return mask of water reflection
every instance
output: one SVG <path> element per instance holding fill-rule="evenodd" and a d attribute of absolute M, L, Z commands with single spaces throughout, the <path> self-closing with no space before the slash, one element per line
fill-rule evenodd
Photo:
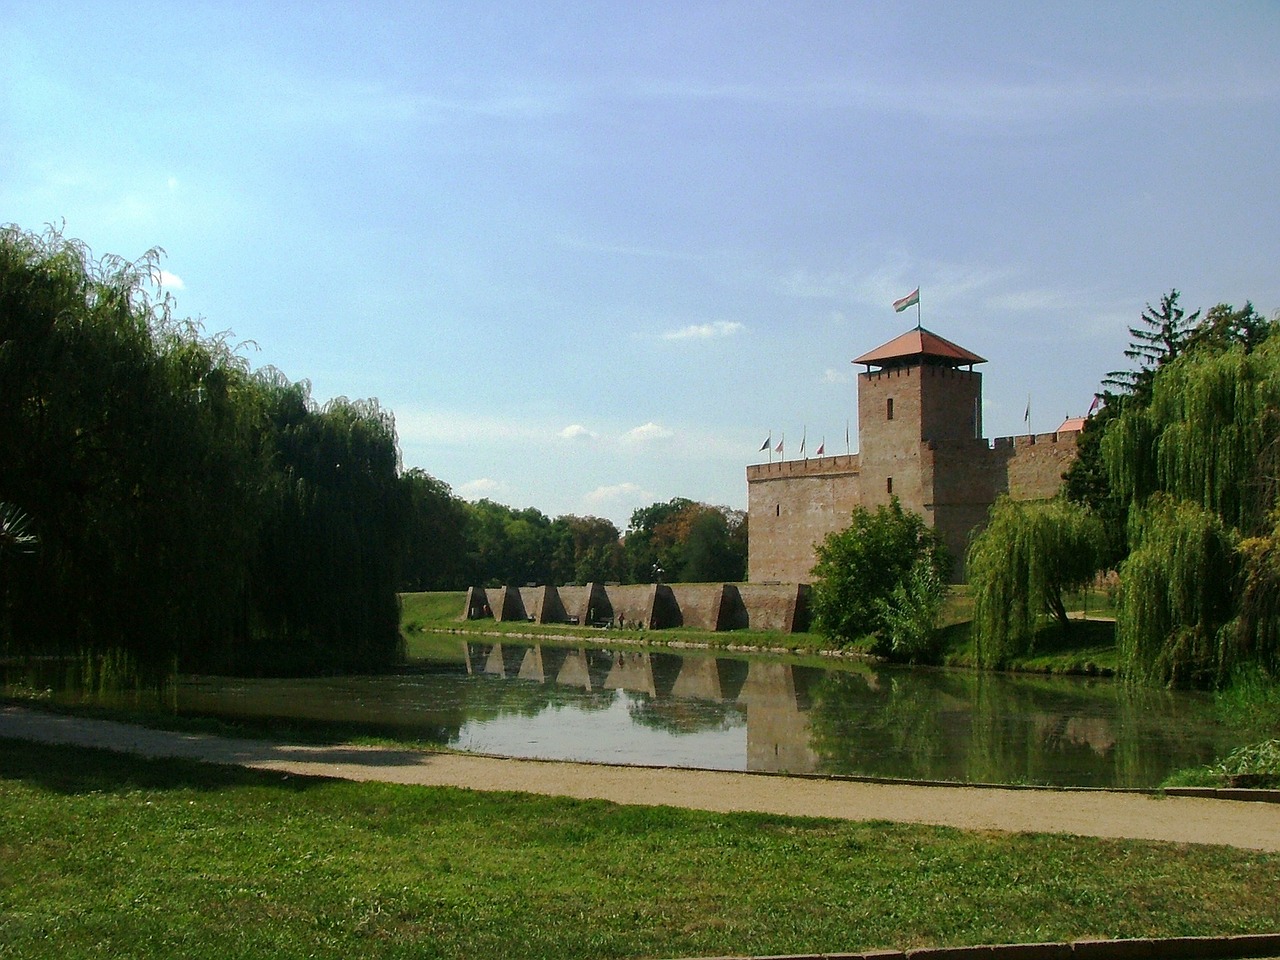
<path fill-rule="evenodd" d="M 1070 785 L 1135 786 L 1156 784 L 1175 769 L 1207 762 L 1231 742 L 1231 734 L 1215 723 L 1210 702 L 1202 695 L 1164 691 L 1133 691 L 1109 681 L 1016 677 L 953 671 L 878 670 L 829 672 L 816 692 L 812 720 L 812 742 L 823 771 L 976 782 L 1019 782 Z"/>
<path fill-rule="evenodd" d="M 858 663 L 819 668 L 776 659 L 513 644 L 466 643 L 450 662 L 423 662 L 392 676 L 271 680 L 189 677 L 178 683 L 172 706 L 180 712 L 341 724 L 344 729 L 503 755 L 780 772 L 857 774 L 916 779 L 1110 786 L 1151 786 L 1175 769 L 1206 763 L 1237 745 L 1232 732 L 1215 723 L 1209 698 L 1186 692 L 1133 691 L 1107 680 L 1000 676 L 968 672 L 902 668 Z"/>
<path fill-rule="evenodd" d="M 1172 770 L 1207 762 L 1234 744 L 1230 732 L 1216 724 L 1208 698 L 1190 692 L 1132 691 L 1108 680 L 1009 676 L 860 664 L 820 668 L 769 659 L 472 644 L 465 651 L 468 671 L 575 688 L 586 694 L 611 691 L 625 695 L 627 717 L 637 726 L 683 738 L 715 732 L 732 743 L 702 744 L 707 753 L 692 765 L 780 772 L 856 774 L 916 779 L 1110 786 L 1156 785 Z M 672 744 L 647 741 L 634 727 L 620 732 L 609 718 L 572 733 L 572 718 L 562 715 L 563 740 L 551 731 L 482 730 L 483 722 L 463 724 L 460 743 L 482 743 L 495 752 L 609 760 L 611 751 L 635 762 L 675 764 Z M 603 748 L 566 744 L 576 736 Z"/>

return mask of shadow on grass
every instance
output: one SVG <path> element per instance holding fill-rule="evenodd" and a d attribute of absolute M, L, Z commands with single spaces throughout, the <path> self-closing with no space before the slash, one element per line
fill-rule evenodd
<path fill-rule="evenodd" d="M 301 792 L 326 782 L 325 778 L 285 775 L 275 771 L 263 771 L 175 758 L 150 758 L 121 753 L 101 748 L 44 744 L 20 740 L 0 739 L 0 780 L 21 781 L 59 794 L 126 793 L 134 791 L 185 790 L 213 791 L 248 786 L 267 787 L 290 792 Z"/>
<path fill-rule="evenodd" d="M 29 709 L 57 716 L 133 724 L 155 730 L 223 738 L 277 741 L 316 746 L 342 745 L 357 742 L 392 745 L 423 750 L 437 749 L 448 743 L 458 732 L 458 725 L 413 723 L 410 727 L 356 720 L 312 719 L 305 717 L 267 714 L 248 717 L 226 717 L 205 713 L 180 714 L 160 709 L 116 704 L 106 705 L 89 702 L 64 702 L 37 700 L 13 696 L 0 698 L 0 710 L 7 706 Z M 404 673 L 415 672 L 409 667 Z"/>
<path fill-rule="evenodd" d="M 1065 631 L 1058 622 L 1046 620 L 1035 632 L 1031 653 L 1014 658 L 1006 665 L 1006 669 L 1017 670 L 1030 668 L 1038 671 L 1080 673 L 1092 673 L 1087 667 L 1091 662 L 1110 666 L 1115 658 L 1115 621 L 1099 619 L 1073 620 Z M 972 621 L 963 621 L 945 626 L 939 631 L 943 662 L 953 666 L 975 666 L 977 662 L 971 633 Z"/>
<path fill-rule="evenodd" d="M 1065 631 L 1058 623 L 1047 623 L 1036 631 L 1033 648 L 1035 655 L 1050 654 L 1076 654 L 1102 647 L 1110 647 L 1115 645 L 1115 622 L 1111 620 L 1073 620 Z"/>

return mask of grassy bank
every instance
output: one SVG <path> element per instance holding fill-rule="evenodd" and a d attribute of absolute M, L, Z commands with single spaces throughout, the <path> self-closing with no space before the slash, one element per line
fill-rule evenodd
<path fill-rule="evenodd" d="M 367 957 L 622 957 L 842 951 L 879 946 L 1262 932 L 1280 928 L 1280 907 L 1273 894 L 1280 857 L 1219 848 L 963 832 L 934 828 L 705 813 L 503 794 L 330 781 L 5 741 L 0 749 L 0 936 L 6 956 Z"/>
<path fill-rule="evenodd" d="M 465 592 L 402 594 L 401 630 L 406 639 L 409 656 L 446 655 L 456 649 L 456 639 L 440 636 L 441 631 L 451 634 L 506 635 L 524 637 L 567 638 L 589 644 L 609 645 L 621 642 L 658 647 L 673 644 L 693 645 L 715 650 L 741 646 L 813 655 L 831 648 L 830 641 L 816 633 L 784 633 L 776 631 L 742 630 L 717 632 L 684 627 L 656 630 L 627 628 L 609 629 L 568 624 L 541 624 L 522 621 L 498 622 L 492 619 L 470 620 L 460 619 L 465 606 Z"/>
<path fill-rule="evenodd" d="M 448 658 L 459 655 L 455 634 L 497 634 L 523 637 L 568 638 L 591 644 L 631 643 L 651 645 L 693 645 L 713 650 L 745 647 L 810 655 L 832 651 L 832 642 L 817 632 L 782 633 L 775 631 L 743 630 L 720 632 L 681 628 L 658 630 L 608 630 L 570 625 L 459 619 L 465 607 L 465 592 L 403 594 L 401 627 L 411 657 Z M 1115 672 L 1117 662 L 1112 612 L 1103 593 L 1093 591 L 1068 598 L 1068 607 L 1077 618 L 1065 634 L 1056 623 L 1045 622 L 1036 636 L 1033 653 L 1010 662 L 1007 669 L 1014 671 L 1108 675 Z M 972 605 L 966 585 L 953 586 L 941 613 L 942 662 L 953 667 L 976 667 L 970 632 Z M 870 637 L 865 644 L 852 644 L 846 651 L 856 654 L 870 652 L 872 645 Z"/>

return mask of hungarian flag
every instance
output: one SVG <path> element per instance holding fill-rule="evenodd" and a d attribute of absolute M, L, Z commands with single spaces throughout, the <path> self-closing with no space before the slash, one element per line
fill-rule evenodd
<path fill-rule="evenodd" d="M 1100 405 L 1101 399 L 1100 395 L 1095 395 L 1088 411 L 1087 416 L 1091 416 L 1096 412 Z"/>
<path fill-rule="evenodd" d="M 897 312 L 902 312 L 910 306 L 918 304 L 920 291 L 917 287 L 913 292 L 902 298 L 893 302 L 893 309 Z"/>
<path fill-rule="evenodd" d="M 816 451 L 815 456 L 820 457 L 824 456 L 825 446 L 825 438 Z"/>
<path fill-rule="evenodd" d="M 774 451 L 778 453 L 783 453 L 784 438 L 780 439 Z"/>

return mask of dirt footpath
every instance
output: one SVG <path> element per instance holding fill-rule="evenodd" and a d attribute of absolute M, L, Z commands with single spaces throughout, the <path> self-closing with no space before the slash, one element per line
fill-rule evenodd
<path fill-rule="evenodd" d="M 121 723 L 52 715 L 19 707 L 0 707 L 0 737 L 96 747 L 157 757 L 177 757 L 313 776 L 601 799 L 623 804 L 665 805 L 721 812 L 749 811 L 855 820 L 880 820 L 1010 832 L 1040 832 L 1223 845 L 1280 853 L 1280 804 L 1086 790 L 1052 790 L 892 784 L 806 777 L 520 760 L 361 746 L 309 746 L 153 730 Z"/>

